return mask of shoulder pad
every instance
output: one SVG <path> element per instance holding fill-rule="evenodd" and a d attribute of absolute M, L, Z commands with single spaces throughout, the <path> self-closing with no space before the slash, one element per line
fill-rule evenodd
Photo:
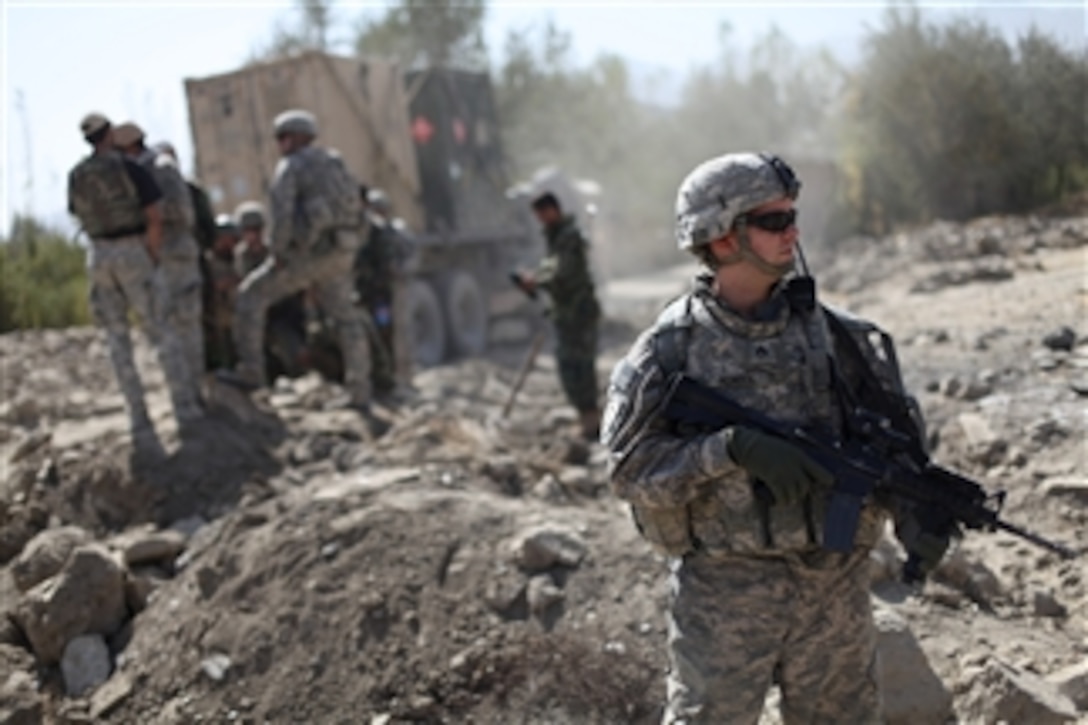
<path fill-rule="evenodd" d="M 661 313 L 651 331 L 650 336 L 653 353 L 662 371 L 668 375 L 682 371 L 686 367 L 688 342 L 694 322 L 691 308 L 693 296 L 689 293 L 680 296 L 669 303 Z"/>
<path fill-rule="evenodd" d="M 659 315 L 654 326 L 654 331 L 660 331 L 677 327 L 690 327 L 693 323 L 691 308 L 691 296 L 688 292 L 669 302 Z"/>
<path fill-rule="evenodd" d="M 874 323 L 870 321 L 857 316 L 840 308 L 831 305 L 823 304 L 826 313 L 835 316 L 852 334 L 864 336 L 874 332 L 884 334 L 884 330 Z"/>

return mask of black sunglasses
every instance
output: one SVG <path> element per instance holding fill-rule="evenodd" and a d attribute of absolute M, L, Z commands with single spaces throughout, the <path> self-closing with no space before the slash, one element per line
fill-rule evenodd
<path fill-rule="evenodd" d="M 746 225 L 758 228 L 765 231 L 779 233 L 784 232 L 796 223 L 799 212 L 795 209 L 780 211 L 772 211 L 759 214 L 745 214 L 741 217 Z"/>

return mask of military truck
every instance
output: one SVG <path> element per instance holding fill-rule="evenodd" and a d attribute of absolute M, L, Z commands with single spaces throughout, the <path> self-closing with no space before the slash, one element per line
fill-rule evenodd
<path fill-rule="evenodd" d="M 417 363 L 427 366 L 452 358 L 479 354 L 487 347 L 492 329 L 504 319 L 526 314 L 525 299 L 509 282 L 508 270 L 538 258 L 542 247 L 524 200 L 511 198 L 489 76 L 441 67 L 404 73 L 395 63 L 310 52 L 290 58 L 252 65 L 224 74 L 185 81 L 196 170 L 219 212 L 229 212 L 244 199 L 266 200 L 271 176 L 279 155 L 270 126 L 277 113 L 292 108 L 310 109 L 319 121 L 319 143 L 338 150 L 355 177 L 370 187 L 383 189 L 419 244 L 419 266 L 411 284 L 410 303 Z"/>

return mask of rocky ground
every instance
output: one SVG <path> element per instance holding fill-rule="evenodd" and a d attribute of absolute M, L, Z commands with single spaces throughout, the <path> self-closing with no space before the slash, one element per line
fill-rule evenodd
<path fill-rule="evenodd" d="M 490 358 L 420 372 L 414 398 L 394 412 L 392 430 L 373 441 L 353 413 L 335 408 L 340 390 L 313 377 L 280 382 L 251 408 L 218 407 L 201 430 L 182 437 L 172 427 L 161 378 L 146 345 L 137 348 L 169 459 L 154 466 L 131 459 L 122 406 L 102 344 L 91 329 L 5 335 L 0 353 L 0 723 L 397 722 L 650 723 L 660 718 L 664 668 L 664 563 L 639 539 L 624 508 L 607 491 L 602 450 L 578 442 L 573 414 L 562 405 L 551 356 L 542 355 L 508 419 L 502 414 L 523 350 L 497 349 Z M 937 460 L 1008 492 L 1006 518 L 1081 550 L 1088 548 L 1088 320 L 1088 216 L 944 223 L 892 238 L 845 240 L 837 255 L 811 253 L 827 298 L 880 323 L 896 336 L 909 382 L 923 403 Z M 896 581 L 899 553 L 889 541 L 872 558 L 889 722 L 1088 722 L 1088 586 L 1085 559 L 1066 561 L 1005 534 L 971 532 L 921 592 Z M 612 285 L 602 379 L 652 311 L 684 287 L 684 269 Z"/>

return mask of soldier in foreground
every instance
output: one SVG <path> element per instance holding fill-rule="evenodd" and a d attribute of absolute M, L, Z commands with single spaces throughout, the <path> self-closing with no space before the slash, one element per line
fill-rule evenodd
<path fill-rule="evenodd" d="M 600 422 L 596 368 L 598 329 L 601 312 L 590 270 L 588 244 L 578 228 L 574 217 L 564 214 L 555 195 L 547 192 L 532 201 L 532 210 L 542 226 L 547 242 L 547 254 L 535 272 L 522 272 L 517 275 L 519 285 L 530 295 L 539 287 L 548 292 L 552 300 L 552 314 L 557 335 L 556 357 L 561 384 L 569 401 L 579 413 L 582 436 L 588 440 L 597 440 Z"/>
<path fill-rule="evenodd" d="M 127 407 L 134 446 L 140 450 L 159 454 L 161 446 L 147 411 L 142 384 L 135 364 L 128 327 L 128 311 L 135 310 L 145 331 L 157 350 L 179 425 L 183 427 L 203 417 L 190 382 L 185 361 L 172 327 L 164 322 L 168 293 L 156 272 L 163 235 L 161 202 L 162 192 L 147 170 L 116 152 L 110 120 L 96 112 L 84 117 L 80 127 L 84 137 L 95 150 L 72 169 L 68 181 L 68 207 L 92 241 L 89 249 L 90 307 L 97 325 L 104 329 L 113 367 Z"/>
<path fill-rule="evenodd" d="M 630 503 L 640 531 L 670 562 L 668 698 L 665 723 L 757 723 L 770 684 L 780 684 L 784 722 L 878 723 L 881 714 L 876 672 L 875 630 L 869 600 L 868 554 L 881 535 L 888 512 L 867 502 L 848 554 L 822 549 L 825 512 L 833 476 L 787 441 L 740 424 L 714 431 L 671 424 L 661 415 L 671 381 L 682 373 L 775 420 L 843 433 L 848 399 L 874 408 L 876 399 L 897 400 L 921 441 L 921 419 L 904 391 L 889 338 L 872 324 L 816 305 L 810 278 L 792 275 L 798 235 L 794 205 L 801 183 L 778 157 L 745 153 L 715 157 L 694 169 L 680 186 L 676 204 L 678 247 L 696 255 L 706 266 L 693 291 L 670 304 L 612 372 L 601 440 L 609 450 L 611 483 L 616 494 Z M 934 567 L 949 544 L 947 538 L 913 542 L 925 570 Z M 910 525 L 909 511 L 896 515 L 897 532 Z M 831 314 L 838 324 L 829 332 Z"/>
<path fill-rule="evenodd" d="M 152 176 L 162 191 L 162 214 L 163 236 L 160 265 L 170 298 L 167 315 L 169 323 L 174 327 L 183 351 L 189 383 L 196 398 L 200 397 L 200 386 L 205 364 L 204 342 L 202 327 L 203 287 L 199 264 L 200 250 L 192 234 L 195 218 L 190 191 L 174 160 L 170 155 L 157 152 L 146 146 L 144 132 L 137 124 L 129 122 L 117 126 L 113 140 L 125 154 L 145 168 Z"/>
<path fill-rule="evenodd" d="M 277 166 L 270 191 L 272 229 L 269 246 L 270 256 L 241 283 L 234 321 L 234 339 L 240 362 L 234 371 L 221 371 L 221 380 L 250 390 L 266 385 L 262 356 L 266 315 L 268 307 L 287 296 L 313 286 L 321 308 L 333 320 L 344 357 L 346 385 L 351 405 L 360 411 L 374 430 L 379 427 L 371 409 L 370 362 L 362 310 L 353 303 L 352 272 L 354 257 L 359 246 L 361 213 L 357 184 L 339 157 L 313 144 L 319 130 L 313 115 L 300 109 L 283 112 L 274 120 L 274 132 L 283 158 Z"/>

